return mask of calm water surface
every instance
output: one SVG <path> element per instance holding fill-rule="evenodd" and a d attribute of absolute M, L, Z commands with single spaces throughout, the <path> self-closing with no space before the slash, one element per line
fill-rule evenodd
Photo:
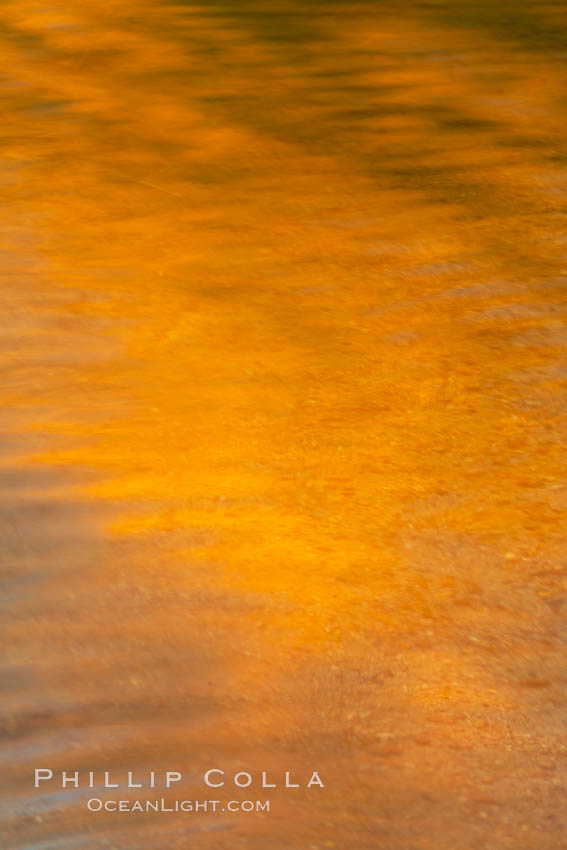
<path fill-rule="evenodd" d="M 567 199 L 567 3 L 526 0 L 399 0 L 166 3 L 158 0 L 7 1 L 1 5 L 0 296 L 2 302 L 0 491 L 5 655 L 2 664 L 2 846 L 12 850 L 166 850 L 244 848 L 279 850 L 564 850 L 567 700 L 564 607 L 567 585 L 566 379 Z M 229 791 L 226 799 L 272 799 L 271 814 L 88 814 L 83 791 L 32 788 L 32 769 L 39 766 L 62 770 L 184 770 L 186 783 L 170 797 L 207 799 L 201 776 L 206 767 L 294 774 L 302 784 L 318 768 L 327 788 Z"/>

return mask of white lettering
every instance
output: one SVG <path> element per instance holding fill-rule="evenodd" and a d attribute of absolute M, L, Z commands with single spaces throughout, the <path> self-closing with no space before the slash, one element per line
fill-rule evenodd
<path fill-rule="evenodd" d="M 267 774 L 266 772 L 262 772 L 262 787 L 265 788 L 275 788 L 277 784 L 273 783 L 268 783 L 267 780 Z"/>
<path fill-rule="evenodd" d="M 34 787 L 36 788 L 39 786 L 39 782 L 44 780 L 53 778 L 53 771 L 49 769 L 37 769 L 37 767 L 34 771 Z"/>
<path fill-rule="evenodd" d="M 217 769 L 211 769 L 206 772 L 204 777 L 205 783 L 210 787 L 219 787 L 225 785 L 223 780 L 217 783 L 210 781 L 209 777 L 214 773 L 224 776 L 224 771 Z"/>
<path fill-rule="evenodd" d="M 139 783 L 134 783 L 133 780 L 133 773 L 132 771 L 128 771 L 128 787 L 133 788 L 141 788 L 143 784 Z"/>
<path fill-rule="evenodd" d="M 318 785 L 318 786 L 323 788 L 325 786 L 320 777 L 317 771 L 314 771 L 309 782 L 307 783 L 307 787 L 311 787 L 313 785 Z"/>
<path fill-rule="evenodd" d="M 78 771 L 68 775 L 66 771 L 62 771 L 62 780 L 61 787 L 66 788 L 68 784 L 73 784 L 74 788 L 79 788 L 79 775 Z"/>

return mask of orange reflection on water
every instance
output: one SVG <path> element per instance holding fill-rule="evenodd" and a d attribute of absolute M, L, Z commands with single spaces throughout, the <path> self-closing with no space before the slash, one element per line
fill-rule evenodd
<path fill-rule="evenodd" d="M 556 683 L 563 659 L 554 623 L 566 579 L 556 566 L 564 556 L 563 401 L 565 183 L 559 150 L 565 131 L 561 100 L 565 74 L 553 56 L 520 41 L 404 3 L 408 17 L 376 12 L 372 3 L 303 12 L 290 3 L 290 41 L 278 39 L 268 6 L 252 3 L 243 14 L 222 1 L 200 7 L 124 2 L 98 6 L 86 2 L 45 10 L 30 2 L 4 5 L 7 56 L 6 187 L 18 227 L 17 252 L 35 263 L 17 295 L 4 283 L 9 303 L 37 319 L 37 328 L 14 328 L 16 343 L 4 358 L 15 376 L 4 399 L 15 411 L 11 428 L 43 436 L 15 459 L 24 467 L 57 469 L 64 498 L 106 509 L 100 569 L 71 580 L 80 601 L 68 627 L 74 637 L 99 648 L 90 665 L 73 667 L 74 685 L 92 715 L 97 681 L 150 706 L 148 724 L 190 701 L 182 663 L 162 636 L 172 630 L 171 646 L 188 646 L 202 628 L 228 668 L 221 671 L 236 694 L 279 692 L 263 718 L 261 700 L 238 707 L 213 730 L 226 752 L 259 724 L 265 740 L 283 727 L 298 748 L 323 728 L 339 778 L 345 743 L 375 759 L 400 754 L 384 737 L 406 734 L 418 751 L 424 735 L 434 755 L 408 757 L 404 790 L 437 776 L 443 800 L 471 766 L 441 746 L 505 749 L 510 722 L 517 742 L 524 726 L 547 712 L 546 747 L 559 729 Z M 207 693 L 205 664 L 195 676 L 200 699 Z M 198 734 L 176 717 L 191 749 Z M 143 613 L 120 613 L 132 595 Z M 409 847 L 394 828 L 388 847 Z M 56 643 L 57 617 L 41 636 Z M 343 846 L 366 847 L 359 833 Z M 147 755 L 143 735 L 131 752 Z"/>

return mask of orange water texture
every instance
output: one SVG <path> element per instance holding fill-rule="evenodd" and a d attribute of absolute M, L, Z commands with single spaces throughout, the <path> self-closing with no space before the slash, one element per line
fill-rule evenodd
<path fill-rule="evenodd" d="M 2 831 L 6 850 L 167 850 L 243 848 L 287 850 L 565 850 L 567 717 L 564 603 L 567 588 L 566 463 L 567 114 L 565 110 L 567 3 L 526 0 L 354 0 L 225 0 L 172 4 L 158 0 L 6 1 L 0 9 L 2 123 L 0 228 L 1 374 L 0 498 L 4 600 Z M 183 770 L 183 797 L 207 800 L 203 769 L 292 771 L 303 783 L 317 768 L 327 787 L 272 792 L 270 814 L 88 814 L 83 792 L 32 787 L 33 767 L 61 770 Z M 268 797 L 258 788 L 229 792 L 236 800 Z"/>

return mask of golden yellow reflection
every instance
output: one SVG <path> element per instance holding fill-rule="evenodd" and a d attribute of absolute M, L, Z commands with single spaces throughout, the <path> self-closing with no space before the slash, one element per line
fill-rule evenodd
<path fill-rule="evenodd" d="M 154 694 L 160 686 L 174 703 L 181 692 L 164 667 L 148 685 L 152 656 L 143 636 L 173 628 L 179 644 L 190 637 L 192 613 L 215 645 L 228 647 L 227 677 L 240 694 L 269 676 L 291 676 L 289 705 L 272 704 L 263 735 L 285 723 L 319 723 L 317 711 L 296 696 L 318 659 L 317 688 L 331 700 L 344 670 L 398 669 L 384 712 L 404 711 L 417 724 L 452 722 L 443 734 L 456 747 L 497 746 L 520 704 L 528 716 L 535 698 L 546 700 L 561 664 L 555 620 L 564 589 L 562 528 L 567 490 L 562 482 L 565 373 L 560 357 L 565 343 L 565 210 L 563 72 L 553 8 L 526 3 L 509 33 L 487 4 L 460 3 L 462 16 L 407 0 L 402 15 L 380 4 L 288 4 L 211 2 L 200 4 L 66 2 L 47 8 L 30 1 L 4 3 L 6 189 L 12 210 L 7 240 L 19 259 L 17 285 L 7 273 L 2 294 L 18 322 L 8 327 L 15 344 L 2 357 L 14 376 L 4 394 L 12 429 L 31 435 L 9 463 L 57 470 L 61 499 L 84 499 L 103 526 L 84 533 L 105 541 L 96 578 L 85 579 L 80 591 L 155 600 L 142 615 L 103 619 L 108 641 L 129 638 L 130 668 L 120 687 Z M 322 718 L 337 739 L 347 731 L 381 757 L 399 754 L 376 714 L 383 688 L 352 673 L 357 705 Z M 218 739 L 261 725 L 261 709 L 248 706 Z M 95 660 L 76 680 L 82 689 L 105 674 Z M 91 641 L 96 633 L 86 600 L 85 621 L 72 628 Z M 531 24 L 550 36 L 546 50 L 527 39 Z M 253 640 L 253 658 L 235 649 Z M 439 794 L 451 787 L 448 770 Z"/>

